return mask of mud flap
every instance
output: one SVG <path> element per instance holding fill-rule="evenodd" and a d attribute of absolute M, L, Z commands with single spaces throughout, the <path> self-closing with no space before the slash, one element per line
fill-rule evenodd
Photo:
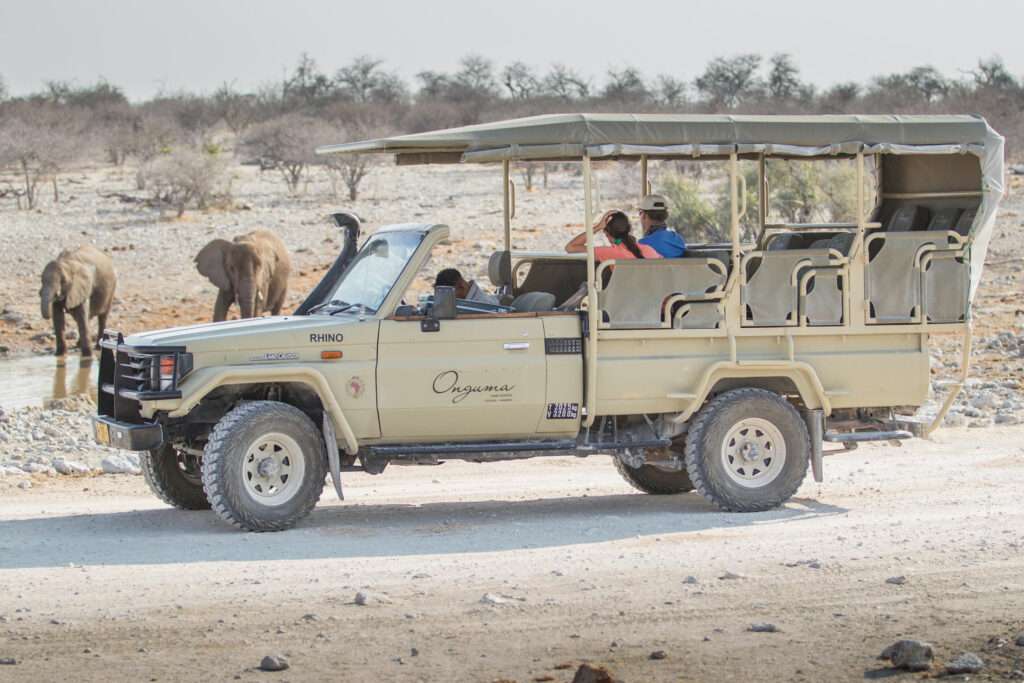
<path fill-rule="evenodd" d="M 326 410 L 323 415 L 323 433 L 327 452 L 329 469 L 334 487 L 340 500 L 344 500 L 343 492 L 340 474 L 340 459 L 335 429 L 332 420 Z"/>

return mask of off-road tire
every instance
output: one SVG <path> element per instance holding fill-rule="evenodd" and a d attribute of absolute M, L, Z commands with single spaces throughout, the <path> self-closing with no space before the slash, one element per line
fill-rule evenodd
<path fill-rule="evenodd" d="M 177 451 L 168 443 L 159 448 L 139 453 L 140 467 L 143 477 L 152 492 L 165 503 L 181 510 L 207 510 L 211 507 L 200 480 L 189 478 L 179 464 Z"/>
<path fill-rule="evenodd" d="M 255 532 L 284 530 L 293 526 L 312 511 L 319 499 L 325 483 L 326 459 L 322 435 L 310 418 L 298 409 L 288 404 L 272 401 L 254 401 L 241 404 L 222 417 L 212 431 L 204 451 L 202 477 L 205 491 L 214 511 L 225 521 L 241 529 Z M 252 444 L 262 435 L 274 432 L 284 434 L 296 442 L 304 459 L 304 471 L 298 489 L 286 502 L 272 506 L 262 504 L 247 490 L 243 480 L 243 460 Z"/>
<path fill-rule="evenodd" d="M 757 388 L 743 388 L 726 392 L 716 397 L 703 406 L 691 422 L 686 439 L 685 458 L 687 470 L 691 480 L 701 495 L 723 510 L 738 512 L 758 512 L 778 507 L 794 495 L 806 476 L 811 445 L 807 427 L 797 410 L 791 404 L 775 393 Z M 756 488 L 746 488 L 733 481 L 727 471 L 722 454 L 723 443 L 731 430 L 745 418 L 757 418 L 767 421 L 780 432 L 786 448 L 785 460 L 775 478 Z"/>
<path fill-rule="evenodd" d="M 694 486 L 689 477 L 688 473 L 685 469 L 678 471 L 668 471 L 660 469 L 652 465 L 643 465 L 638 468 L 632 468 L 617 457 L 613 457 L 615 467 L 624 480 L 634 488 L 644 493 L 655 495 L 668 495 L 684 493 L 694 490 Z"/>

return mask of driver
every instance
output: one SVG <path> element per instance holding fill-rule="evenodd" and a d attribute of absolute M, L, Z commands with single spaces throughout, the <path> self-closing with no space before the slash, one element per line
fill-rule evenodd
<path fill-rule="evenodd" d="M 455 291 L 456 298 L 495 305 L 501 305 L 497 297 L 482 290 L 475 281 L 466 281 L 458 270 L 454 268 L 446 268 L 438 273 L 435 280 L 435 286 L 452 286 Z"/>

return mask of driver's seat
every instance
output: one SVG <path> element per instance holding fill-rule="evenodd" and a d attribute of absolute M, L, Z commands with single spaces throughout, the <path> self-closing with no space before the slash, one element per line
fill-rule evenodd
<path fill-rule="evenodd" d="M 489 259 L 488 274 L 490 280 L 495 289 L 500 302 L 505 306 L 513 301 L 512 291 L 511 255 L 509 251 L 501 250 L 493 252 Z"/>

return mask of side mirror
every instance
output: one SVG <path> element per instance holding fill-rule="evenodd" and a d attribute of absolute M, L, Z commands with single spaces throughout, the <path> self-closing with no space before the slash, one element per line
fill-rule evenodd
<path fill-rule="evenodd" d="M 435 288 L 432 312 L 432 317 L 439 320 L 452 319 L 456 318 L 456 299 L 454 287 L 448 286 L 437 286 Z"/>

